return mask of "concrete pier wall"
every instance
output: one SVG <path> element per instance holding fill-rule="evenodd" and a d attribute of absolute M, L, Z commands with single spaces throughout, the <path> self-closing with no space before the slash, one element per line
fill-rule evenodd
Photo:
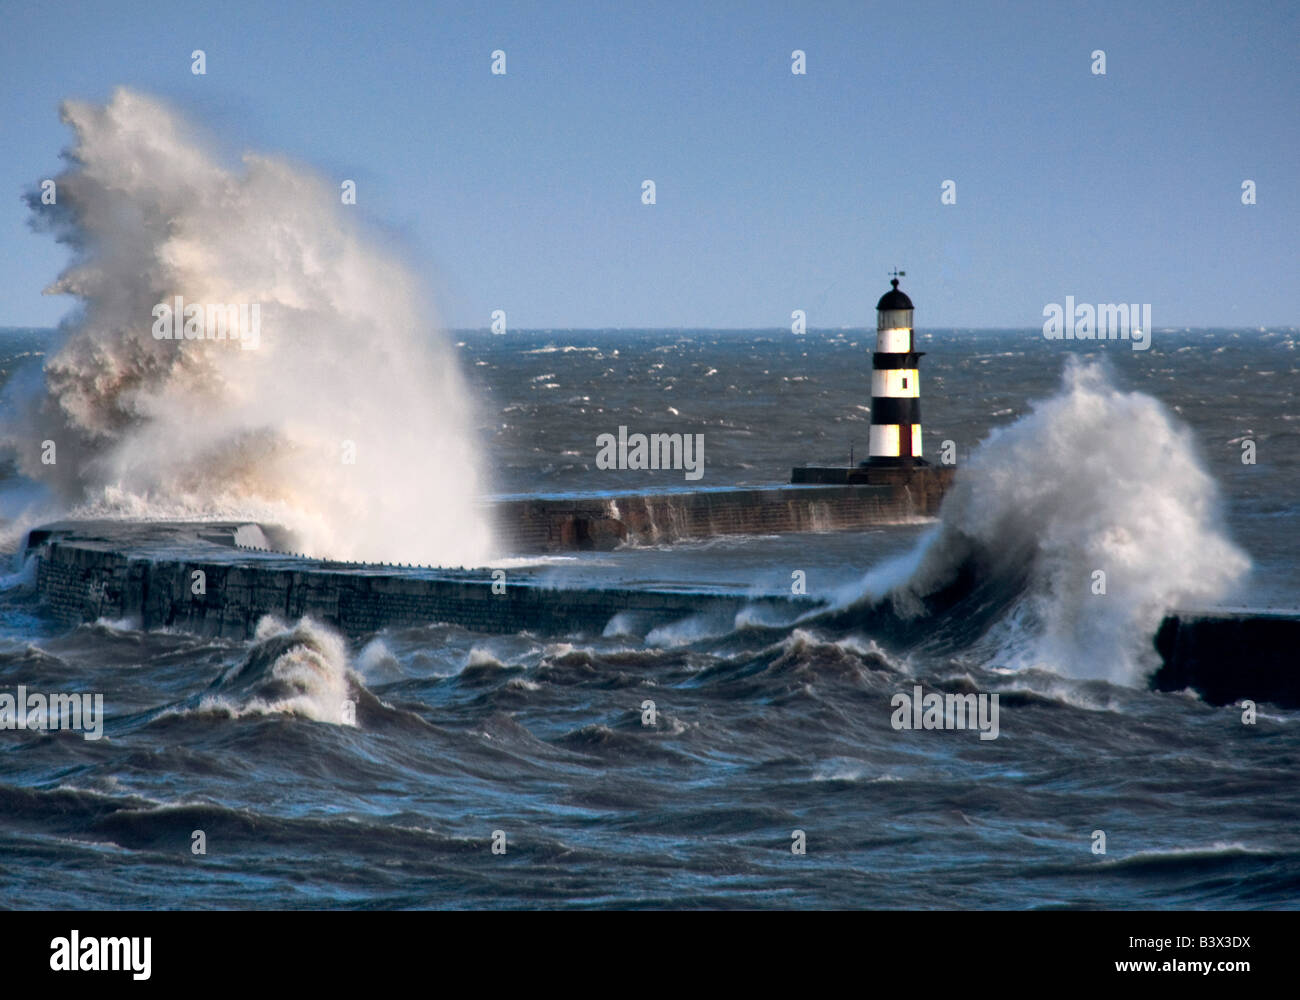
<path fill-rule="evenodd" d="M 494 590 L 491 570 L 450 570 L 335 563 L 240 547 L 239 540 L 251 534 L 274 542 L 275 530 L 236 524 L 148 524 L 71 522 L 31 532 L 27 553 L 36 559 L 36 587 L 42 603 L 55 618 L 70 625 L 101 619 L 127 619 L 145 628 L 169 627 L 236 638 L 250 637 L 263 615 L 275 614 L 291 621 L 308 614 L 355 638 L 386 627 L 443 622 L 485 632 L 529 630 L 543 634 L 603 633 L 617 614 L 629 615 L 637 632 L 691 618 L 710 617 L 724 630 L 742 607 L 758 606 L 787 621 L 816 606 L 810 599 L 775 596 L 751 599 L 732 594 L 640 589 L 557 589 L 516 570 Z M 1174 611 L 1165 618 L 1154 641 L 1164 663 L 1151 681 L 1156 690 L 1196 690 L 1209 704 L 1229 704 L 1246 699 L 1300 708 L 1300 611 Z"/>
<path fill-rule="evenodd" d="M 499 543 L 512 552 L 526 553 L 581 549 L 610 549 L 621 543 L 653 544 L 734 534 L 772 534 L 798 532 L 856 530 L 936 515 L 953 470 L 932 468 L 907 476 L 895 475 L 876 482 L 847 485 L 800 485 L 750 489 L 740 488 L 652 493 L 580 494 L 496 499 L 490 506 Z"/>
<path fill-rule="evenodd" d="M 1153 687 L 1159 690 L 1194 689 L 1210 704 L 1231 704 L 1246 699 L 1294 708 L 1300 707 L 1300 611 L 1180 612 L 1171 612 L 1164 620 L 1154 641 L 1164 663 L 1153 679 Z"/>
<path fill-rule="evenodd" d="M 334 563 L 236 548 L 233 541 L 237 525 L 225 525 L 228 542 L 212 541 L 213 526 L 206 526 L 209 539 L 187 538 L 182 530 L 163 540 L 96 526 L 58 525 L 32 533 L 28 552 L 37 558 L 37 590 L 50 614 L 69 625 L 100 619 L 128 619 L 145 628 L 169 627 L 236 638 L 250 637 L 264 614 L 275 614 L 291 621 L 307 614 L 353 637 L 386 627 L 444 622 L 482 631 L 603 632 L 618 613 L 634 615 L 641 630 L 701 615 L 731 618 L 743 606 L 756 604 L 797 611 L 795 599 L 772 598 L 755 601 L 724 594 L 677 593 L 667 590 L 595 589 L 554 589 L 516 572 L 494 589 L 490 569 L 457 571 Z"/>

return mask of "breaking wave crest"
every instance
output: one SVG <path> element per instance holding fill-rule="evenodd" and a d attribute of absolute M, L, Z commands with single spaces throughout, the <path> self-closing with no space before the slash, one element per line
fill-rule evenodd
<path fill-rule="evenodd" d="M 939 524 L 909 555 L 873 571 L 839 602 L 860 612 L 886 605 L 903 620 L 928 622 L 937 633 L 967 632 L 965 639 L 984 648 L 992 661 L 1013 669 L 1042 668 L 1071 677 L 1135 684 L 1158 665 L 1150 640 L 1166 611 L 1182 603 L 1220 599 L 1250 570 L 1250 559 L 1225 534 L 1217 487 L 1200 462 L 1190 430 L 1152 396 L 1116 389 L 1102 364 L 1071 359 L 1067 363 L 1061 390 L 1011 425 L 994 431 L 971 455 L 942 504 Z"/>
<path fill-rule="evenodd" d="M 30 193 L 33 223 L 72 249 L 72 262 L 47 292 L 75 296 L 81 305 L 61 327 L 62 343 L 40 372 L 10 381 L 6 443 L 22 473 L 48 487 L 53 497 L 41 516 L 234 517 L 283 523 L 312 555 L 469 566 L 486 557 L 490 534 L 476 500 L 481 491 L 468 394 L 415 275 L 359 226 L 336 186 L 281 158 L 248 153 L 234 169 L 225 164 L 179 115 L 157 100 L 120 88 L 104 106 L 67 101 L 61 114 L 76 136 L 52 206 Z M 215 319 L 195 331 L 196 339 L 156 339 L 154 307 L 177 299 L 192 305 L 257 305 L 261 328 L 254 346 L 212 336 Z"/>
<path fill-rule="evenodd" d="M 294 714 L 319 722 L 356 726 L 358 701 L 365 688 L 349 666 L 346 642 L 334 633 L 306 617 L 291 627 L 269 616 L 259 622 L 251 649 L 240 662 L 226 671 L 200 699 L 196 710 L 201 713 L 225 713 L 235 717 L 249 715 Z"/>

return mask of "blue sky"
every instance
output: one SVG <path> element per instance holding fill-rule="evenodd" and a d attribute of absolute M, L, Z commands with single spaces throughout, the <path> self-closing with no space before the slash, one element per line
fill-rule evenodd
<path fill-rule="evenodd" d="M 331 178 L 358 180 L 358 207 L 437 290 L 436 311 L 449 326 L 482 327 L 499 307 L 517 327 L 778 327 L 803 308 L 810 327 L 868 326 L 891 267 L 905 267 L 920 326 L 1039 326 L 1047 302 L 1152 302 L 1155 326 L 1300 325 L 1300 59 L 1300 4 L 1277 2 L 939 4 L 644 2 L 275 4 L 229 0 L 221 3 L 5 3 L 0 22 L 0 325 L 54 325 L 71 303 L 40 293 L 65 263 L 65 250 L 28 228 L 20 193 L 57 172 L 70 136 L 56 114 L 63 97 L 104 100 L 116 85 L 129 85 L 182 107 L 228 147 L 286 154 Z M 207 75 L 190 74 L 192 49 L 206 50 Z M 507 75 L 490 74 L 492 50 L 507 52 Z M 791 74 L 791 50 L 807 52 L 807 75 Z M 1240 203 L 1244 179 L 1257 182 L 1257 205 Z M 656 181 L 657 204 L 641 204 L 642 180 Z M 941 205 L 941 184 L 956 181 L 957 204 Z M 1106 51 L 1106 75 L 1091 73 L 1092 50 Z"/>

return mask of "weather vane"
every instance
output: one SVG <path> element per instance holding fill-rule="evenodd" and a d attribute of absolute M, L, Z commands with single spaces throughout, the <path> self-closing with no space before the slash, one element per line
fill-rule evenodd
<path fill-rule="evenodd" d="M 897 279 L 906 275 L 906 272 L 896 268 L 891 274 L 892 284 L 896 287 L 898 283 Z"/>

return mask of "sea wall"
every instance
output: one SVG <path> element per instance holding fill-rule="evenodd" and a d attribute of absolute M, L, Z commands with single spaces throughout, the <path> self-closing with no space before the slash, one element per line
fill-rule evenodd
<path fill-rule="evenodd" d="M 849 485 L 796 485 L 768 488 L 730 488 L 675 492 L 582 494 L 499 498 L 490 505 L 498 542 L 509 551 L 520 553 L 546 552 L 570 549 L 610 549 L 621 543 L 652 544 L 727 535 L 856 530 L 935 515 L 952 470 L 931 468 L 877 482 Z"/>
<path fill-rule="evenodd" d="M 639 630 L 704 615 L 730 620 L 743 606 L 756 604 L 798 612 L 796 599 L 768 598 L 751 601 L 738 596 L 649 590 L 552 588 L 529 578 L 493 580 L 490 569 L 454 571 L 332 563 L 274 553 L 251 552 L 234 546 L 235 525 L 228 525 L 230 544 L 172 536 L 165 545 L 172 553 L 151 553 L 138 537 L 115 538 L 112 530 L 57 526 L 32 533 L 28 552 L 36 558 L 36 587 L 44 605 L 55 619 L 71 624 L 102 619 L 127 619 L 144 628 L 174 627 L 194 632 L 240 638 L 251 636 L 263 615 L 274 614 L 292 621 L 307 614 L 353 637 L 387 627 L 443 622 L 489 632 L 531 630 L 545 633 L 604 632 L 616 615 L 634 616 Z"/>
<path fill-rule="evenodd" d="M 1171 612 L 1164 620 L 1154 641 L 1164 663 L 1151 682 L 1157 690 L 1195 689 L 1209 704 L 1224 705 L 1247 699 L 1294 708 L 1300 707 L 1300 672 L 1297 654 L 1300 649 L 1300 611 Z"/>
<path fill-rule="evenodd" d="M 521 570 L 494 581 L 491 570 L 452 570 L 328 562 L 241 546 L 250 536 L 273 543 L 284 540 L 273 529 L 241 524 L 135 524 L 120 522 L 67 522 L 30 532 L 27 554 L 35 560 L 36 594 L 51 617 L 71 625 L 102 619 L 127 620 L 144 628 L 172 627 L 203 634 L 248 638 L 267 613 L 292 621 L 307 614 L 355 638 L 383 628 L 443 622 L 483 632 L 605 633 L 618 615 L 636 632 L 690 619 L 706 618 L 726 630 L 742 608 L 754 608 L 776 620 L 790 621 L 817 606 L 806 598 L 640 589 L 555 588 Z M 1295 658 L 1300 645 L 1300 610 L 1286 611 L 1173 611 L 1166 616 L 1154 640 L 1163 662 L 1151 683 L 1156 690 L 1192 689 L 1215 706 L 1250 700 L 1300 708 L 1300 675 Z"/>

